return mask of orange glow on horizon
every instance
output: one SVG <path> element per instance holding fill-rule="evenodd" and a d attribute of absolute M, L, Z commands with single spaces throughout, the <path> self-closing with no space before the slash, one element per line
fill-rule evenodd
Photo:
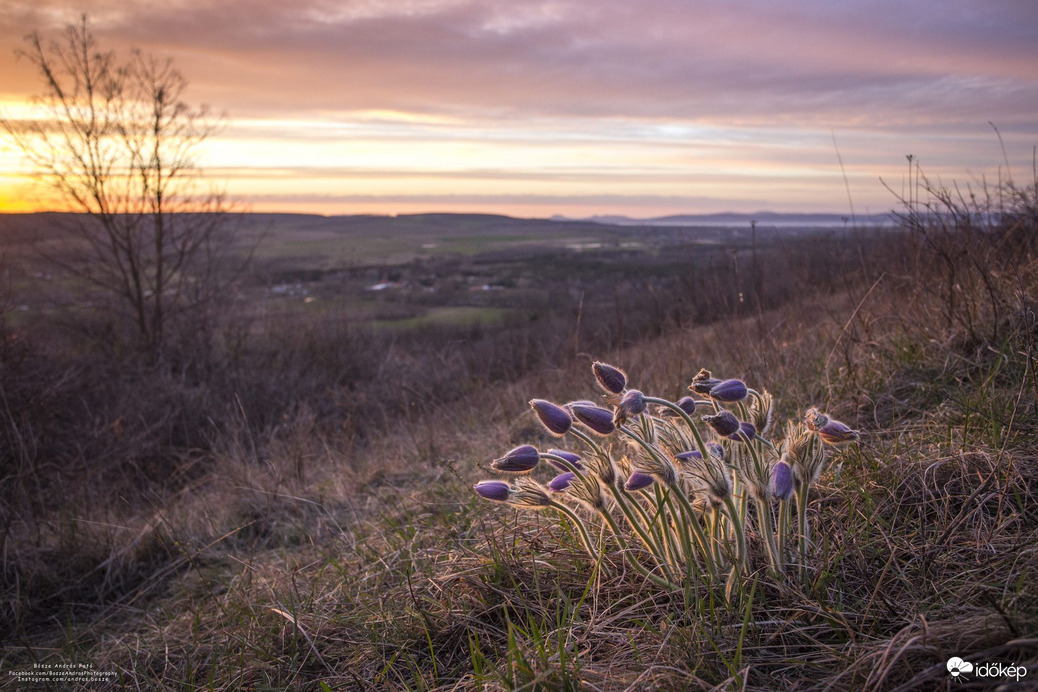
<path fill-rule="evenodd" d="M 366 214 L 389 215 L 432 212 L 495 213 L 524 217 L 619 215 L 641 218 L 679 214 L 757 211 L 850 213 L 848 186 L 855 213 L 884 213 L 898 204 L 881 179 L 898 188 L 904 176 L 903 154 L 892 150 L 889 134 L 850 129 L 837 133 L 845 170 L 838 166 L 832 132 L 761 125 L 734 125 L 611 118 L 527 120 L 519 128 L 508 122 L 471 121 L 368 110 L 320 117 L 232 119 L 197 152 L 202 194 L 214 185 L 237 210 L 331 215 Z M 0 135 L 0 212 L 79 211 L 39 179 L 32 177 L 14 143 Z M 977 166 L 967 174 L 960 161 L 996 152 L 994 140 L 985 133 L 917 140 L 913 150 L 927 174 L 951 180 L 989 173 Z M 5 109 L 18 105 L 8 99 Z M 999 156 L 989 158 L 997 168 Z"/>

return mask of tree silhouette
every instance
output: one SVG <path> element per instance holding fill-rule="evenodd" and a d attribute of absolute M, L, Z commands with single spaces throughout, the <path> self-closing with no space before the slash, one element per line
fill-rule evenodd
<path fill-rule="evenodd" d="M 37 179 L 53 187 L 73 210 L 81 212 L 70 229 L 77 243 L 74 251 L 49 249 L 45 257 L 114 299 L 113 308 L 129 326 L 138 347 L 152 359 L 160 358 L 174 326 L 187 316 L 206 310 L 226 277 L 217 265 L 233 234 L 223 195 L 205 190 L 193 159 L 199 146 L 213 133 L 213 121 L 205 107 L 195 108 L 183 101 L 188 82 L 169 60 L 159 59 L 136 50 L 121 61 L 114 51 L 100 51 L 84 17 L 80 23 L 68 26 L 61 40 L 44 42 L 37 32 L 28 37 L 29 48 L 18 53 L 37 69 L 45 90 L 33 101 L 39 115 L 31 120 L 1 119 L 0 124 L 29 161 Z"/>

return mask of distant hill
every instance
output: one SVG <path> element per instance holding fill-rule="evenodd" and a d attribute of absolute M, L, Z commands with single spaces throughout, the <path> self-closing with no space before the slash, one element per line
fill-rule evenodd
<path fill-rule="evenodd" d="M 744 213 L 726 212 L 710 214 L 689 214 L 637 219 L 621 215 L 603 215 L 593 216 L 586 220 L 612 225 L 665 226 L 748 226 L 755 220 L 759 226 L 784 227 L 798 226 L 796 227 L 813 226 L 840 227 L 846 225 L 869 226 L 888 225 L 893 222 L 890 213 L 882 214 L 848 215 L 821 213 L 783 213 L 763 211 L 754 213 Z M 562 217 L 552 217 L 558 220 L 569 220 Z"/>
<path fill-rule="evenodd" d="M 706 214 L 686 214 L 662 216 L 642 219 L 621 215 L 596 215 L 582 218 L 557 215 L 547 218 L 522 218 L 496 214 L 462 213 L 435 213 L 388 215 L 322 215 L 318 214 L 253 212 L 241 215 L 250 224 L 270 224 L 293 227 L 305 226 L 351 226 L 359 224 L 409 225 L 435 227 L 459 225 L 481 228 L 545 222 L 564 222 L 572 224 L 595 224 L 621 226 L 749 226 L 754 220 L 761 226 L 781 227 L 808 226 L 841 227 L 847 225 L 869 226 L 890 225 L 893 221 L 891 213 L 877 214 L 847 215 L 824 213 L 785 213 L 762 211 L 753 213 L 726 212 Z M 41 212 L 37 213 L 0 213 L 0 223 L 10 232 L 37 225 L 42 221 L 56 223 L 75 217 L 75 214 L 58 212 Z"/>
<path fill-rule="evenodd" d="M 297 255 L 314 254 L 401 260 L 413 256 L 415 247 L 428 251 L 469 254 L 495 247 L 515 247 L 541 244 L 588 247 L 586 243 L 653 242 L 674 242 L 681 239 L 699 242 L 719 242 L 743 237 L 755 220 L 758 229 L 796 235 L 821 231 L 893 226 L 890 214 L 849 217 L 836 214 L 761 212 L 753 213 L 684 214 L 642 219 L 619 215 L 600 215 L 587 218 L 571 218 L 557 215 L 550 218 L 520 218 L 495 214 L 439 213 L 388 215 L 326 215 L 291 213 L 245 213 L 227 218 L 247 243 L 254 239 L 263 239 L 261 254 Z M 0 246 L 7 249 L 43 240 L 55 240 L 65 236 L 82 216 L 73 213 L 0 214 Z"/>

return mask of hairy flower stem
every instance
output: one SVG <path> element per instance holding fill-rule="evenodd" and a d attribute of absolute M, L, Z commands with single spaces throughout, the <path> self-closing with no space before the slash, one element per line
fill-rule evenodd
<path fill-rule="evenodd" d="M 744 572 L 748 570 L 748 560 L 747 556 L 745 536 L 743 531 L 741 518 L 731 496 L 726 496 L 724 499 L 725 506 L 728 512 L 731 523 L 736 535 L 738 565 Z"/>
<path fill-rule="evenodd" d="M 795 491 L 797 506 L 798 531 L 799 535 L 801 582 L 806 585 L 807 578 L 808 556 L 810 540 L 809 535 L 810 530 L 807 515 L 810 485 L 814 479 L 805 476 L 803 471 L 796 485 Z M 821 443 L 813 435 L 809 443 L 808 456 L 812 458 L 814 451 L 814 445 Z"/>
<path fill-rule="evenodd" d="M 724 555 L 731 552 L 725 548 L 728 544 L 726 537 L 722 535 L 723 528 L 720 511 L 716 507 L 711 509 L 710 514 L 710 529 L 715 562 L 720 567 L 723 563 Z"/>
<path fill-rule="evenodd" d="M 664 564 L 679 570 L 672 539 L 666 525 L 666 515 L 662 506 L 656 505 L 654 509 L 649 502 L 643 503 L 651 506 L 645 507 L 641 501 L 622 486 L 618 486 L 617 492 L 622 493 L 629 507 L 633 509 L 637 515 L 642 520 L 644 529 L 652 536 L 654 548 L 650 548 L 660 564 Z"/>
<path fill-rule="evenodd" d="M 670 497 L 673 490 L 663 492 L 657 487 L 658 502 L 665 502 L 672 518 L 674 531 L 680 539 L 682 551 L 685 557 L 683 562 L 685 577 L 688 584 L 692 583 L 693 579 L 702 575 L 702 571 L 699 567 L 697 561 L 693 559 L 694 549 L 692 544 L 693 530 L 690 526 L 687 514 L 683 511 L 676 511 L 670 502 Z M 712 547 L 708 544 L 704 549 L 710 551 Z M 712 551 L 709 556 L 712 560 Z"/>
<path fill-rule="evenodd" d="M 614 519 L 608 510 L 603 505 L 595 508 L 619 542 L 623 550 L 629 550 L 628 544 L 623 534 L 617 526 Z M 632 557 L 631 562 L 639 573 L 661 586 L 668 588 L 678 588 L 676 584 L 670 581 L 652 573 Z M 560 456 L 548 453 L 541 453 L 541 458 L 553 460 L 560 463 L 584 481 L 586 470 L 579 469 L 570 461 Z M 625 516 L 630 524 L 638 529 L 634 519 L 625 513 Z M 655 553 L 650 545 L 646 546 L 655 558 Z M 570 512 L 571 517 L 576 515 Z"/>
<path fill-rule="evenodd" d="M 797 510 L 797 515 L 799 550 L 799 564 L 802 583 L 806 583 L 807 577 L 808 531 L 808 523 L 806 511 L 809 491 L 809 481 L 802 481 L 797 484 L 795 491 Z"/>
<path fill-rule="evenodd" d="M 629 561 L 638 573 L 652 581 L 658 585 L 668 589 L 677 589 L 681 587 L 674 582 L 651 572 L 634 557 L 632 555 Z M 611 514 L 603 507 L 598 510 L 620 545 L 622 551 L 626 552 L 630 549 L 628 543 L 620 530 Z"/>
<path fill-rule="evenodd" d="M 666 498 L 661 492 L 658 484 L 654 484 L 655 502 L 655 511 L 654 522 L 658 521 L 666 550 L 669 562 L 677 573 L 682 573 L 682 560 L 683 552 L 676 540 L 669 512 L 668 513 L 669 503 Z"/>
<path fill-rule="evenodd" d="M 613 495 L 628 521 L 639 533 L 640 537 L 651 536 L 650 541 L 644 544 L 662 568 L 668 572 L 670 563 L 669 558 L 668 545 L 664 536 L 665 528 L 662 524 L 649 516 L 647 511 L 637 499 L 633 497 L 621 485 L 612 489 Z"/>
<path fill-rule="evenodd" d="M 663 546 L 659 544 L 647 533 L 631 510 L 631 505 L 634 505 L 646 523 L 646 527 L 651 525 L 648 518 L 641 506 L 628 496 L 626 492 L 614 482 L 605 485 L 621 510 L 628 522 L 668 577 L 673 577 L 665 560 L 661 560 L 661 556 L 665 554 Z M 572 428 L 569 432 L 586 444 L 592 452 L 602 458 L 609 459 L 599 445 L 590 437 L 579 429 Z"/>
<path fill-rule="evenodd" d="M 595 548 L 592 542 L 582 519 L 574 512 L 569 508 L 562 504 L 555 501 L 550 501 L 549 505 L 571 521 L 577 530 L 583 544 L 590 557 L 597 563 L 600 559 L 599 553 Z"/>
<path fill-rule="evenodd" d="M 774 526 L 772 518 L 771 509 L 768 503 L 761 500 L 756 500 L 757 511 L 761 525 L 761 530 L 765 538 L 765 545 L 769 554 L 769 559 L 771 563 L 775 577 L 781 581 L 784 573 L 784 568 L 776 541 Z"/>
<path fill-rule="evenodd" d="M 676 511 L 671 500 L 673 489 L 663 489 L 658 483 L 654 487 L 656 503 L 667 516 L 666 527 L 676 554 L 677 561 L 675 567 L 680 571 L 685 571 L 682 566 L 690 562 L 694 552 L 689 537 L 688 528 L 683 513 Z"/>
<path fill-rule="evenodd" d="M 741 479 L 741 474 L 733 473 L 732 493 L 726 500 L 725 505 L 729 519 L 727 523 L 736 540 L 738 566 L 748 566 L 748 550 L 744 532 L 749 520 L 748 515 L 747 502 L 748 494 L 745 483 Z"/>
<path fill-rule="evenodd" d="M 711 578 L 715 578 L 717 574 L 707 537 L 703 533 L 699 520 L 679 484 L 675 475 L 670 484 L 671 495 L 677 498 L 678 503 L 687 518 L 687 523 L 697 543 L 697 547 L 706 564 L 707 572 Z M 620 426 L 620 430 L 635 441 L 660 464 L 671 462 L 661 458 L 655 448 L 626 426 Z"/>
<path fill-rule="evenodd" d="M 780 561 L 784 565 L 786 560 L 787 540 L 790 531 L 791 513 L 791 503 L 787 500 L 780 500 L 778 507 L 777 547 Z"/>
<path fill-rule="evenodd" d="M 778 549 L 775 540 L 775 534 L 770 504 L 755 491 L 754 496 L 761 531 L 765 540 L 766 548 L 769 554 L 769 558 L 777 578 L 781 578 L 784 570 Z M 746 446 L 758 475 L 771 475 L 765 471 L 765 463 L 755 447 L 753 440 L 745 440 Z M 745 505 L 742 509 L 745 518 Z M 739 404 L 741 410 L 743 405 Z M 766 491 L 767 487 L 761 490 Z"/>

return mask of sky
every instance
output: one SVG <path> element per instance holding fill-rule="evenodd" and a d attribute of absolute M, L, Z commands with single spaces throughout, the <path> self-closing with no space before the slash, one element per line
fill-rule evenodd
<path fill-rule="evenodd" d="M 621 214 L 639 218 L 684 213 L 779 211 L 878 214 L 896 207 L 908 181 L 909 155 L 932 180 L 978 185 L 1010 172 L 1019 181 L 1033 180 L 1034 149 L 1038 139 L 1038 4 L 1035 0 L 416 0 L 80 0 L 4 0 L 0 5 L 0 108 L 10 117 L 29 117 L 28 99 L 43 90 L 30 64 L 14 55 L 30 31 L 52 38 L 84 13 L 101 46 L 121 52 L 133 47 L 172 60 L 190 82 L 186 98 L 221 115 L 221 127 L 199 151 L 197 162 L 208 180 L 247 210 L 328 213 L 484 212 L 526 216 Z M 60 206 L 26 177 L 27 165 L 0 134 L 0 210 L 35 210 Z"/>

